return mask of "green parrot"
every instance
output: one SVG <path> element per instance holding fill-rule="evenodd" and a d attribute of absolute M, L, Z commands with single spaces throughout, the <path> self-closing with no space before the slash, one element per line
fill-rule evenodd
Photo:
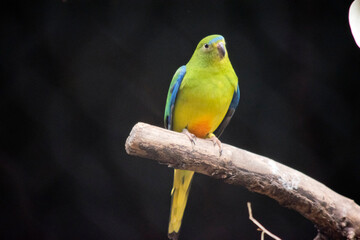
<path fill-rule="evenodd" d="M 220 136 L 232 117 L 238 104 L 240 97 L 240 92 L 238 84 L 238 79 L 229 59 L 224 37 L 220 35 L 210 35 L 201 40 L 197 46 L 189 62 L 185 65 L 180 67 L 173 76 L 169 89 L 167 97 L 164 118 L 165 128 L 186 134 L 194 145 L 196 138 L 210 139 L 213 143 L 218 145 L 220 156 L 222 152 L 222 147 L 221 143 L 216 136 Z M 173 188 L 171 192 L 172 198 L 168 231 L 168 235 L 169 239 L 178 239 L 181 224 L 186 204 L 194 171 L 174 169 L 174 177 Z"/>

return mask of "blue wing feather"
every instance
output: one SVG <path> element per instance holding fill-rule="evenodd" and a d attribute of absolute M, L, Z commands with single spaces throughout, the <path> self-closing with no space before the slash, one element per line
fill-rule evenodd
<path fill-rule="evenodd" d="M 234 92 L 233 97 L 228 110 L 223 120 L 217 129 L 216 128 L 215 134 L 218 138 L 222 134 L 226 127 L 229 123 L 238 105 L 240 98 L 240 93 L 239 84 L 237 87 L 237 90 Z"/>
<path fill-rule="evenodd" d="M 186 66 L 184 65 L 179 68 L 174 75 L 169 88 L 167 99 L 166 103 L 165 110 L 164 120 L 165 128 L 170 129 L 172 129 L 172 123 L 173 111 L 176 100 L 177 94 L 180 88 L 182 81 L 183 80 L 186 73 Z"/>
<path fill-rule="evenodd" d="M 240 93 L 239 84 L 237 87 L 237 91 L 235 92 L 234 93 L 232 100 L 229 107 L 230 108 L 236 109 L 238 105 L 240 98 Z"/>

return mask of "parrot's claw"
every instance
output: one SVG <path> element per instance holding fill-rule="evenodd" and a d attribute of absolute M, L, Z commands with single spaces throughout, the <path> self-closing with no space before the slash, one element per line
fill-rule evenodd
<path fill-rule="evenodd" d="M 222 144 L 220 140 L 213 134 L 211 134 L 209 139 L 208 137 L 206 140 L 212 141 L 214 146 L 217 145 L 218 145 L 219 149 L 219 156 L 221 157 L 223 150 Z"/>
<path fill-rule="evenodd" d="M 182 131 L 182 133 L 186 135 L 194 146 L 196 143 L 196 136 L 188 131 L 185 127 Z"/>

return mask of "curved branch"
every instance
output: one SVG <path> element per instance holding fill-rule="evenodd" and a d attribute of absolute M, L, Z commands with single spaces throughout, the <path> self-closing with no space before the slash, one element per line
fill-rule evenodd
<path fill-rule="evenodd" d="M 314 223 L 322 236 L 332 239 L 360 239 L 360 208 L 354 201 L 335 192 L 319 182 L 300 172 L 270 159 L 223 143 L 223 155 L 219 157 L 218 150 L 211 142 L 201 139 L 197 139 L 195 147 L 191 144 L 188 138 L 183 134 L 142 123 L 138 123 L 133 128 L 125 144 L 127 154 L 152 159 L 173 168 L 190 170 L 220 179 L 227 183 L 241 185 L 251 191 L 266 195 L 276 200 L 281 205 L 295 210 Z"/>

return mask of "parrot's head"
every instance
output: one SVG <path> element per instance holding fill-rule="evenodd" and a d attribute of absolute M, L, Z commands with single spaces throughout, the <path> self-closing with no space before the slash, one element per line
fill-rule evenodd
<path fill-rule="evenodd" d="M 193 61 L 197 61 L 203 65 L 210 65 L 219 63 L 224 62 L 224 60 L 228 59 L 227 52 L 225 44 L 225 40 L 223 36 L 219 35 L 211 35 L 202 39 L 197 46 L 197 47 L 193 55 L 191 60 Z"/>

